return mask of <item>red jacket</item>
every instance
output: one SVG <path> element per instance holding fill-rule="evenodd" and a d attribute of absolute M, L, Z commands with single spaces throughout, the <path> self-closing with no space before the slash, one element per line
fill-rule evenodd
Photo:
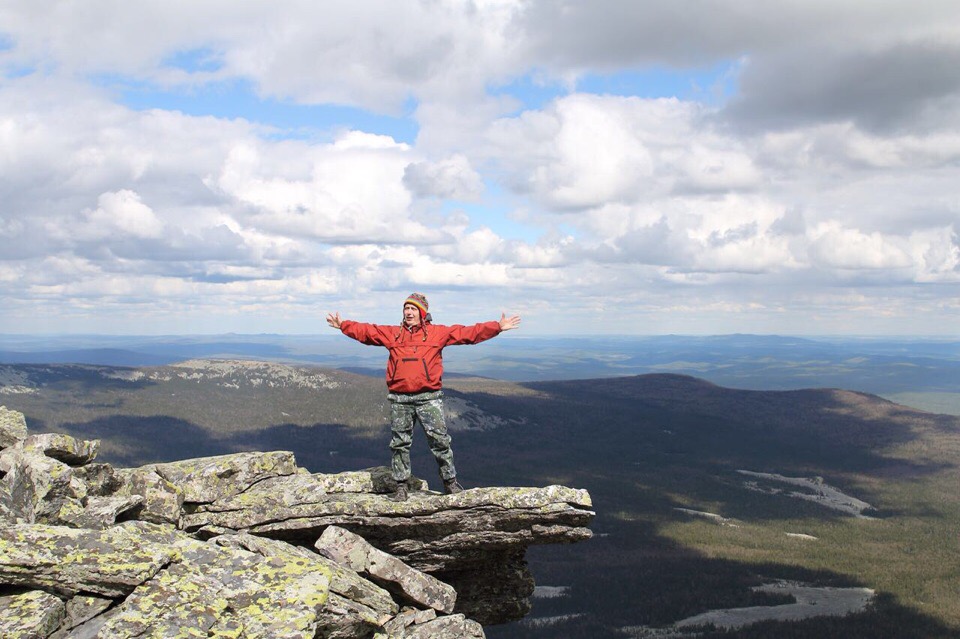
<path fill-rule="evenodd" d="M 395 325 L 377 325 L 346 320 L 341 323 L 342 333 L 366 345 L 384 346 L 390 351 L 386 371 L 386 380 L 389 391 L 399 393 L 417 393 L 442 389 L 442 349 L 449 345 L 474 344 L 493 338 L 501 332 L 499 322 L 491 321 L 468 326 L 458 325 L 448 326 L 426 324 L 426 340 L 422 327 L 416 326 L 412 329 Z"/>

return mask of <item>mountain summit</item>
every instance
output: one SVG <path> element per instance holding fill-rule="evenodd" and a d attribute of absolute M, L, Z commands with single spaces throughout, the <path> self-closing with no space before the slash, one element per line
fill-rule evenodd
<path fill-rule="evenodd" d="M 72 639 L 103 637 L 186 637 L 191 636 L 263 638 L 410 637 L 484 637 L 481 624 L 503 623 L 526 615 L 534 584 L 524 556 L 529 545 L 574 542 L 591 538 L 592 502 L 588 492 L 560 486 L 540 488 L 479 488 L 442 496 L 417 479 L 409 501 L 397 504 L 386 497 L 395 488 L 386 467 L 334 474 L 312 473 L 298 466 L 291 451 L 248 452 L 125 468 L 95 462 L 100 441 L 85 441 L 63 434 L 28 434 L 23 414 L 0 407 L 0 635 Z"/>

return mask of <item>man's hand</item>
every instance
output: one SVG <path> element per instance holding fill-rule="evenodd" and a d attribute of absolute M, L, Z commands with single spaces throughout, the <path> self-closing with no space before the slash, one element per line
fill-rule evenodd
<path fill-rule="evenodd" d="M 499 323 L 501 331 L 505 331 L 514 329 L 519 327 L 521 320 L 520 316 L 516 315 L 509 318 L 506 317 L 505 313 L 502 313 Z"/>
<path fill-rule="evenodd" d="M 327 322 L 330 327 L 340 330 L 341 326 L 342 320 L 339 312 L 334 313 L 328 313 L 326 319 Z"/>

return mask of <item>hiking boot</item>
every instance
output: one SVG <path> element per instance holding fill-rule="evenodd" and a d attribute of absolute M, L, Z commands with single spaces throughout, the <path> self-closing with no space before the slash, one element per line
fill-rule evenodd
<path fill-rule="evenodd" d="M 406 481 L 398 481 L 395 493 L 391 498 L 393 501 L 400 502 L 406 501 L 408 498 L 408 485 Z"/>
<path fill-rule="evenodd" d="M 443 480 L 444 488 L 444 492 L 447 494 L 454 494 L 462 492 L 464 490 L 455 477 L 453 478 Z"/>

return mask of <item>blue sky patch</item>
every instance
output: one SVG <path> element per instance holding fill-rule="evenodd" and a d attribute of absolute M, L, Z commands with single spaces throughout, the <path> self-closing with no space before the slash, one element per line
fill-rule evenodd
<path fill-rule="evenodd" d="M 234 79 L 196 87 L 162 88 L 151 83 L 134 81 L 119 76 L 100 76 L 97 83 L 117 90 L 119 103 L 136 110 L 160 109 L 174 111 L 194 116 L 209 116 L 228 119 L 242 118 L 255 123 L 276 127 L 282 133 L 272 137 L 319 140 L 331 139 L 339 132 L 345 130 L 359 130 L 370 133 L 391 136 L 395 141 L 413 144 L 420 128 L 412 116 L 417 103 L 409 101 L 404 110 L 404 116 L 398 117 L 375 114 L 356 107 L 337 105 L 305 105 L 258 96 L 250 80 Z M 197 61 L 191 57 L 180 62 Z"/>
<path fill-rule="evenodd" d="M 533 244 L 545 233 L 543 228 L 519 221 L 513 213 L 516 205 L 512 198 L 495 183 L 490 180 L 485 180 L 482 202 L 444 201 L 441 210 L 445 213 L 451 213 L 455 211 L 463 211 L 470 219 L 469 231 L 474 231 L 486 226 L 502 238 L 509 240 L 518 240 Z"/>
<path fill-rule="evenodd" d="M 223 65 L 220 54 L 209 48 L 200 48 L 177 52 L 165 58 L 162 62 L 163 66 L 177 68 L 190 73 L 205 72 L 215 72 L 221 69 Z"/>

